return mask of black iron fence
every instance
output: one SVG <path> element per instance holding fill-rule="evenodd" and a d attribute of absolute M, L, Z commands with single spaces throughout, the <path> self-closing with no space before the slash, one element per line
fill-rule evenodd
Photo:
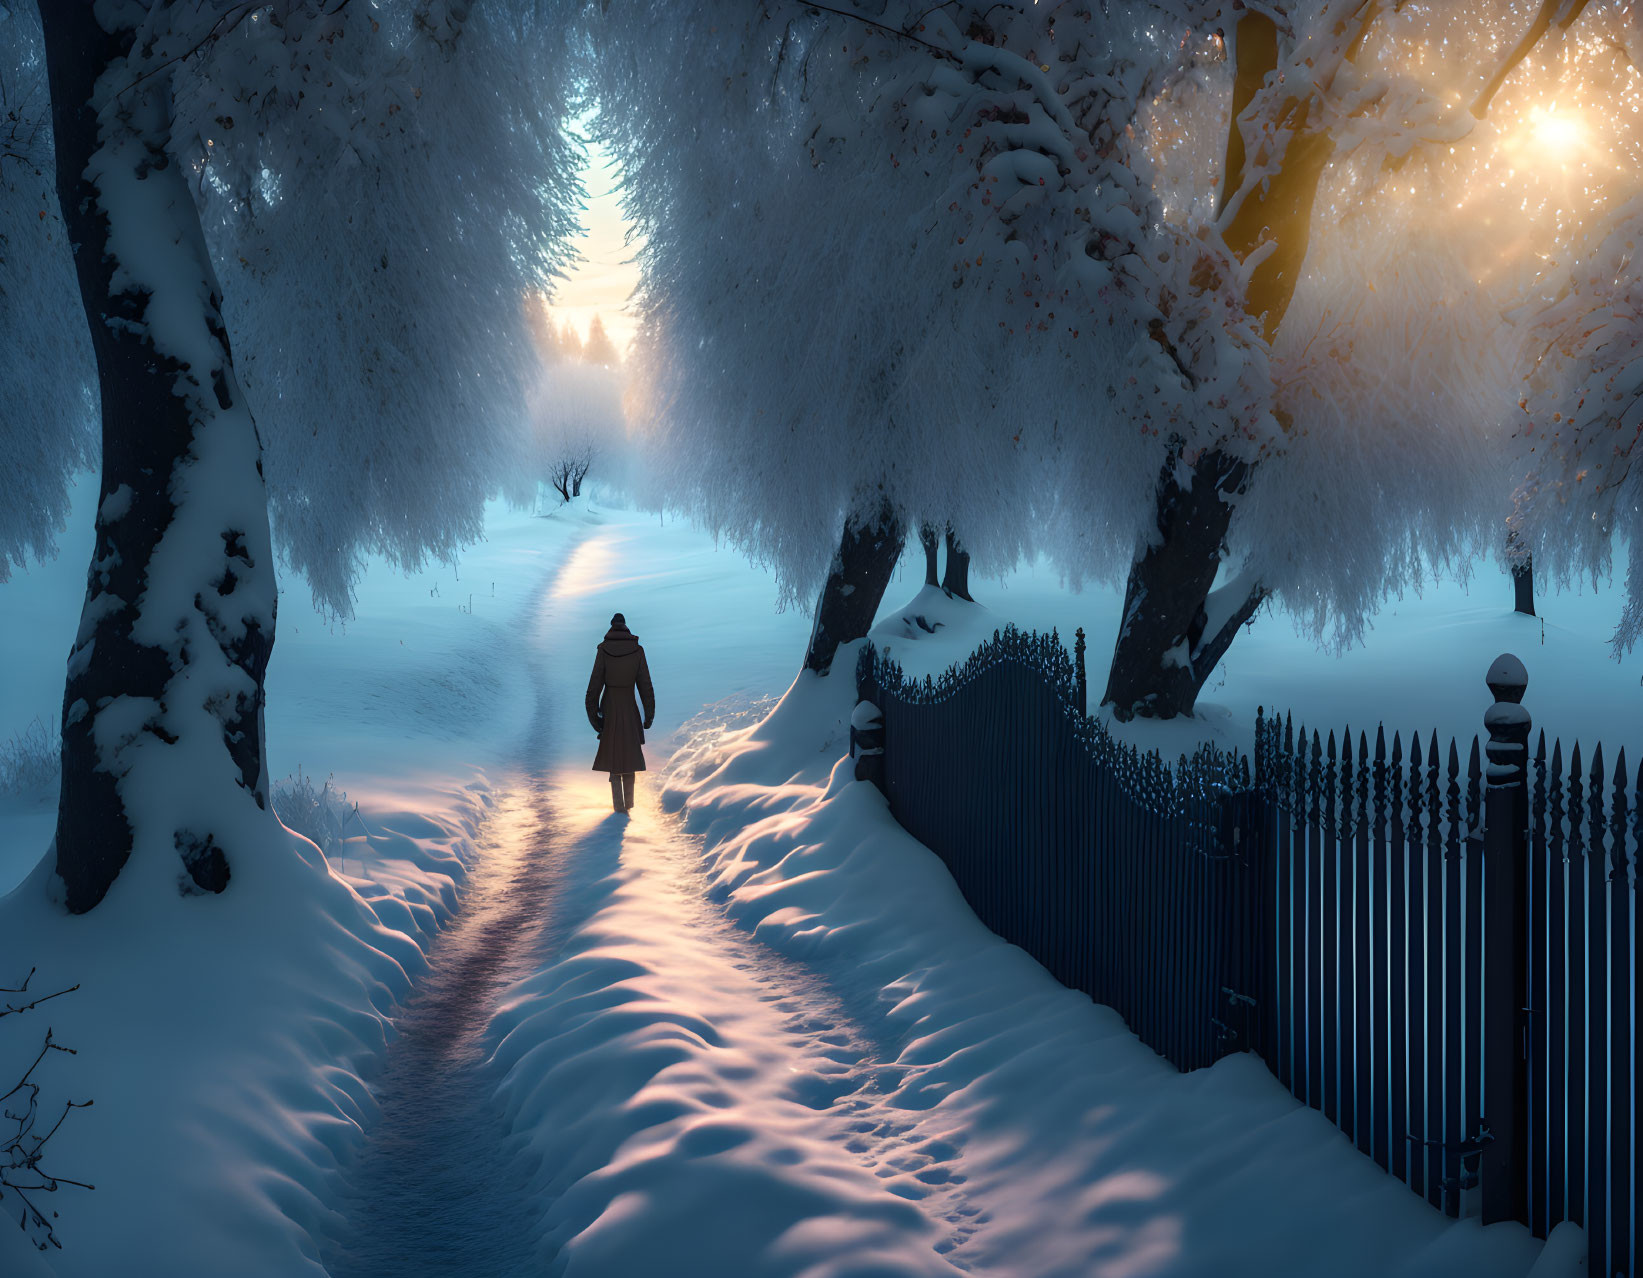
<path fill-rule="evenodd" d="M 1539 1237 L 1563 1219 L 1587 1228 L 1593 1272 L 1643 1278 L 1638 1266 L 1637 991 L 1640 983 L 1635 855 L 1643 843 L 1643 770 L 1629 778 L 1622 755 L 1609 775 L 1596 749 L 1588 772 L 1579 754 L 1539 740 L 1530 755 L 1520 665 L 1505 657 L 1489 672 L 1496 695 L 1486 752 L 1419 736 L 1315 733 L 1260 715 L 1251 758 L 1206 748 L 1174 767 L 1115 741 L 1084 710 L 1082 674 L 1056 638 L 1004 631 L 938 680 L 913 681 L 869 647 L 859 665 L 858 773 L 879 781 L 899 822 L 942 858 L 981 919 L 1069 984 L 1116 1008 L 1141 1038 L 1181 1069 L 1199 1068 L 1231 1050 L 1255 1050 L 1293 1094 L 1337 1123 L 1362 1151 L 1446 1213 L 1521 1220 Z"/>

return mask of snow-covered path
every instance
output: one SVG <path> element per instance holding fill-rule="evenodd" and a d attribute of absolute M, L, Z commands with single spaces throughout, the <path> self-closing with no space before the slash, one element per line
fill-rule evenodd
<path fill-rule="evenodd" d="M 625 535 L 621 527 L 597 531 L 576 548 L 537 608 L 531 643 L 538 712 L 515 771 L 499 788 L 488 837 L 468 882 L 461 911 L 437 944 L 373 1088 L 380 1110 L 352 1167 L 326 1265 L 335 1278 L 563 1271 L 602 1273 L 793 1273 L 810 1261 L 891 1263 L 895 1272 L 950 1272 L 939 1253 L 961 1250 L 977 1215 L 949 1163 L 957 1148 L 946 1133 L 923 1133 L 916 1113 L 887 1105 L 899 1074 L 818 975 L 746 934 L 709 898 L 699 842 L 656 806 L 655 772 L 640 778 L 638 810 L 625 818 L 610 813 L 604 777 L 586 768 L 594 743 L 580 711 L 585 662 L 609 615 L 606 599 Z M 622 1229 L 619 1202 L 636 1193 L 674 1201 L 680 1217 L 668 1231 Z M 650 595 L 665 569 L 635 593 Z M 661 696 L 679 692 L 658 674 Z M 565 635 L 586 640 L 567 652 Z"/>
<path fill-rule="evenodd" d="M 505 788 L 492 819 L 492 834 L 469 880 L 461 911 L 435 945 L 421 987 L 396 1021 L 397 1036 L 372 1087 L 380 1112 L 351 1170 L 347 1197 L 338 1206 L 342 1228 L 331 1244 L 326 1268 L 337 1278 L 372 1278 L 388 1274 L 523 1273 L 533 1251 L 529 1206 L 521 1197 L 530 1171 L 495 1102 L 495 1079 L 487 1072 L 484 1033 L 499 990 L 523 975 L 530 958 L 529 937 L 539 929 L 553 887 L 552 816 L 539 785 L 522 776 Z"/>
<path fill-rule="evenodd" d="M 958 1149 L 946 1136 L 922 1131 L 918 1114 L 888 1103 L 900 1075 L 820 976 L 741 931 L 708 896 L 699 848 L 674 819 L 647 807 L 624 819 L 584 807 L 562 852 L 570 869 L 557 919 L 542 935 L 542 969 L 518 985 L 498 1019 L 498 1063 L 512 1072 L 506 1090 L 510 1111 L 542 1159 L 535 1192 L 547 1225 L 543 1256 L 553 1271 L 596 1274 L 795 1274 L 815 1265 L 896 1261 L 890 1272 L 949 1273 L 938 1257 L 963 1243 L 977 1213 L 949 1162 Z"/>
<path fill-rule="evenodd" d="M 48 958 L 67 981 L 99 974 L 54 1013 L 83 1054 L 58 1064 L 63 1094 L 96 1096 L 97 1110 L 59 1135 L 65 1167 L 89 1169 L 100 1190 L 64 1201 L 59 1274 L 296 1274 L 371 1276 L 561 1274 L 576 1278 L 833 1278 L 973 1272 L 1007 1278 L 1437 1278 L 1458 1272 L 1524 1278 L 1539 1250 L 1524 1234 L 1443 1221 L 1244 1056 L 1180 1076 L 1102 1009 L 979 926 L 938 860 L 895 825 L 876 790 L 850 782 L 845 739 L 854 694 L 849 680 L 802 678 L 767 718 L 809 632 L 803 612 L 773 613 L 770 577 L 691 527 L 583 506 L 543 519 L 497 511 L 491 537 L 461 567 L 381 580 L 348 630 L 333 629 L 290 598 L 270 735 L 284 768 L 336 769 L 371 827 L 330 862 L 357 872 L 350 889 L 301 857 L 210 927 L 192 913 L 123 981 L 129 954 L 116 927 L 101 961 L 79 934 L 0 929 L 19 972 Z M 660 703 L 636 815 L 613 816 L 580 705 L 595 642 L 620 608 L 646 643 Z M 205 1004 L 175 1005 L 169 972 L 211 979 Z M 415 988 L 385 1055 L 374 1009 L 387 1013 L 410 979 Z M 694 736 L 693 728 L 761 720 L 757 729 Z M 920 565 L 912 562 L 889 603 L 916 591 Z M 909 644 L 890 614 L 881 641 Z"/>
<path fill-rule="evenodd" d="M 530 1167 L 497 1104 L 485 1033 L 502 989 L 529 974 L 563 868 L 550 789 L 527 761 L 541 755 L 563 712 L 550 698 L 541 652 L 527 649 L 535 704 L 519 765 L 499 788 L 485 841 L 466 883 L 460 910 L 435 943 L 416 993 L 395 1020 L 396 1035 L 371 1090 L 380 1110 L 349 1170 L 347 1194 L 338 1205 L 338 1231 L 327 1243 L 326 1267 L 337 1278 L 368 1278 L 388 1274 L 518 1273 L 527 1270 L 534 1250 L 533 1211 L 523 1197 Z M 534 610 L 533 634 L 551 632 L 558 591 L 549 585 Z"/>
<path fill-rule="evenodd" d="M 584 1278 L 818 1278 L 975 1273 L 1036 1276 L 1255 1274 L 1522 1274 L 1534 1252 L 1524 1240 L 1446 1223 L 1356 1155 L 1320 1117 L 1300 1109 L 1254 1064 L 1239 1059 L 1186 1077 L 1166 1068 L 1107 1012 L 1064 988 L 976 924 L 932 859 L 886 821 L 872 792 L 825 781 L 844 744 L 820 709 L 839 689 L 811 681 L 770 728 L 784 746 L 738 784 L 722 776 L 709 803 L 713 841 L 746 824 L 751 832 L 704 852 L 701 816 L 661 810 L 657 770 L 640 776 L 636 812 L 613 815 L 580 705 L 593 646 L 619 608 L 647 646 L 661 709 L 648 751 L 653 770 L 682 742 L 681 723 L 729 690 L 743 703 L 798 651 L 797 637 L 768 624 L 750 628 L 735 592 L 756 580 L 744 567 L 705 561 L 695 540 L 618 518 L 579 541 L 533 611 L 529 648 L 536 723 L 498 787 L 495 810 L 459 916 L 439 942 L 374 1089 L 380 1108 L 338 1207 L 345 1227 L 326 1257 L 333 1277 L 542 1274 Z M 824 790 L 839 800 L 817 817 Z"/>

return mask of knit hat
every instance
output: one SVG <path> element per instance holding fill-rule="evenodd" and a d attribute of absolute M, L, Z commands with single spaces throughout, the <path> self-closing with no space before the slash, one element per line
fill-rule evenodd
<path fill-rule="evenodd" d="M 625 627 L 627 623 L 624 616 L 621 612 L 617 612 L 612 617 L 610 623 L 611 627 Z"/>

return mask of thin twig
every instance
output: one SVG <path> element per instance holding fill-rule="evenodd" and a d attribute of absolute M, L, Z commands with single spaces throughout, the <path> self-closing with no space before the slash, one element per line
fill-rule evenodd
<path fill-rule="evenodd" d="M 78 990 L 81 986 L 77 985 L 38 998 L 27 1004 L 17 1005 L 6 1004 L 0 1010 L 0 1017 L 12 1014 L 27 1012 L 47 1001 Z"/>
<path fill-rule="evenodd" d="M 236 16 L 232 10 L 220 17 L 197 42 L 183 53 L 167 58 L 138 77 L 115 94 L 111 101 L 115 101 L 167 67 L 191 57 L 208 43 L 236 28 L 251 14 L 265 6 L 254 0 L 242 7 Z M 230 24 L 223 30 L 225 23 Z"/>
<path fill-rule="evenodd" d="M 40 1084 L 31 1080 L 36 1070 L 51 1051 L 77 1055 L 77 1051 L 56 1042 L 48 1026 L 41 1049 L 10 1091 L 0 1096 L 0 1113 L 15 1126 L 13 1133 L 0 1141 L 0 1202 L 9 1191 L 22 1203 L 22 1212 L 16 1223 L 43 1249 L 46 1245 L 61 1248 L 51 1221 L 29 1195 L 35 1192 L 55 1192 L 64 1185 L 93 1190 L 91 1183 L 56 1176 L 39 1165 L 46 1147 L 62 1126 L 71 1110 L 90 1107 L 93 1102 L 65 1102 L 61 1113 L 50 1129 L 38 1134 L 35 1129 L 40 1113 Z M 25 994 L 36 970 L 32 968 L 20 987 L 4 992 Z M 5 1108 L 6 1104 L 18 1096 L 23 1098 L 15 1108 Z M 47 995 L 38 1002 L 58 995 Z"/>
<path fill-rule="evenodd" d="M 928 49 L 940 57 L 962 65 L 962 60 L 953 52 L 901 29 L 870 19 L 859 13 L 837 8 L 810 0 L 793 0 L 805 8 L 827 12 L 853 20 L 870 27 Z"/>
<path fill-rule="evenodd" d="M 0 993 L 23 993 L 27 992 L 28 985 L 37 971 L 37 967 L 31 967 L 30 971 L 23 982 L 19 987 L 0 987 Z"/>

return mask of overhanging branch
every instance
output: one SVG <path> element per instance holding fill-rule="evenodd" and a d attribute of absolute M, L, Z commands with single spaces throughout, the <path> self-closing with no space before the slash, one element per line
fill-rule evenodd
<path fill-rule="evenodd" d="M 1485 118 L 1494 98 L 1512 73 L 1522 63 L 1551 28 L 1554 19 L 1559 30 L 1565 30 L 1577 19 L 1589 0 L 1568 0 L 1568 10 L 1560 17 L 1556 16 L 1566 0 L 1544 0 L 1524 37 L 1497 69 L 1470 108 L 1474 117 L 1480 120 Z"/>
<path fill-rule="evenodd" d="M 953 52 L 915 35 L 910 32 L 869 18 L 857 12 L 838 8 L 808 0 L 792 0 L 804 8 L 829 13 L 850 19 L 870 28 L 881 31 L 929 50 L 944 59 L 958 63 L 962 60 Z M 943 6 L 938 4 L 924 15 Z"/>

